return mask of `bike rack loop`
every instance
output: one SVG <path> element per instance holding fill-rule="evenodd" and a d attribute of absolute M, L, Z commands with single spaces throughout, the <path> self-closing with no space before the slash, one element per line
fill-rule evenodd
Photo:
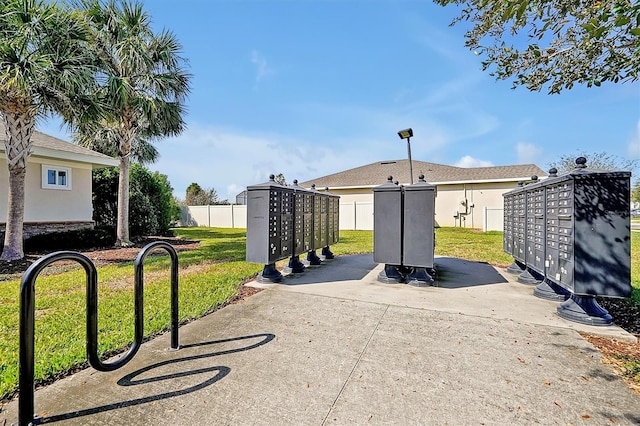
<path fill-rule="evenodd" d="M 143 295 L 144 273 L 143 263 L 149 253 L 155 248 L 163 248 L 170 254 L 171 262 L 171 349 L 179 349 L 178 338 L 178 260 L 176 251 L 169 243 L 158 241 L 146 245 L 138 255 L 134 264 L 135 271 L 134 294 L 135 324 L 134 329 L 135 339 L 127 353 L 112 363 L 103 363 L 98 356 L 97 333 L 98 329 L 97 312 L 97 270 L 93 262 L 85 255 L 72 251 L 59 251 L 43 257 L 29 267 L 22 278 L 20 292 L 20 349 L 18 426 L 34 424 L 34 357 L 35 335 L 35 281 L 44 268 L 58 260 L 73 260 L 78 262 L 85 270 L 87 280 L 86 285 L 87 296 L 86 311 L 86 346 L 88 361 L 93 368 L 100 371 L 112 371 L 123 366 L 131 360 L 137 352 L 143 340 Z"/>

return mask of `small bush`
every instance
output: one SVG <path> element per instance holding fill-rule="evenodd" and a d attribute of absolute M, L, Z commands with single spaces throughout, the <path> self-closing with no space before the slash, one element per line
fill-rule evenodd
<path fill-rule="evenodd" d="M 71 231 L 46 233 L 33 236 L 25 240 L 24 247 L 24 252 L 58 251 L 56 250 L 77 250 L 93 248 L 112 247 L 115 243 L 115 230 L 111 228 L 101 227 L 100 228 L 75 230 Z"/>

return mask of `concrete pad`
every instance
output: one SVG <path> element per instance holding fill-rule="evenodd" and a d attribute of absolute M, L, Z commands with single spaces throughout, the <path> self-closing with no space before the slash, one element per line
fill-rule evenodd
<path fill-rule="evenodd" d="M 327 424 L 351 425 L 356 424 L 519 425 L 636 424 L 640 419 L 640 412 L 637 408 L 638 396 L 622 385 L 607 367 L 600 362 L 600 354 L 577 334 L 569 330 L 555 329 L 506 321 L 391 306 L 380 323 L 353 375 L 332 410 Z"/>
<path fill-rule="evenodd" d="M 485 263 L 445 257 L 435 257 L 438 272 L 434 287 L 415 287 L 404 284 L 388 284 L 379 282 L 376 278 L 385 265 L 374 263 L 371 254 L 362 255 L 337 257 L 331 264 L 299 274 L 286 275 L 282 283 L 272 284 L 250 283 L 254 287 L 267 288 L 277 287 L 285 291 L 344 298 L 354 300 L 447 312 L 490 318 L 507 319 L 527 323 L 559 327 L 636 343 L 636 337 L 617 326 L 592 326 L 565 320 L 557 315 L 558 302 L 538 298 L 533 295 L 534 286 L 518 283 L 515 276 Z M 340 280 L 343 275 L 355 279 Z M 369 267 L 369 273 L 363 276 L 362 272 Z"/>
<path fill-rule="evenodd" d="M 377 283 L 376 278 L 381 267 L 366 256 L 345 256 L 297 277 L 286 277 L 285 284 L 259 286 L 268 288 L 239 304 L 229 306 L 179 328 L 182 349 L 170 352 L 168 333 L 143 344 L 137 356 L 126 366 L 109 374 L 88 369 L 36 391 L 36 410 L 44 422 L 65 425 L 118 425 L 147 424 L 258 425 L 393 424 L 484 425 L 531 424 L 560 425 L 640 424 L 640 396 L 632 391 L 603 363 L 599 352 L 554 313 L 556 304 L 533 297 L 532 287 L 519 284 L 487 265 L 442 260 L 440 287 L 419 288 Z M 17 421 L 17 405 L 15 401 L 0 408 L 0 425 Z M 466 278 L 456 280 L 456 270 Z"/>

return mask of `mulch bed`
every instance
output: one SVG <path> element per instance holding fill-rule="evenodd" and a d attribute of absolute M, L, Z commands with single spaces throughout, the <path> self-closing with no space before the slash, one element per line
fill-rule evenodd
<path fill-rule="evenodd" d="M 157 241 L 165 241 L 171 244 L 177 252 L 192 250 L 196 248 L 201 244 L 197 241 L 193 241 L 174 237 L 148 237 L 144 239 L 136 242 L 133 246 L 124 248 L 98 248 L 80 251 L 80 252 L 90 258 L 96 266 L 103 266 L 113 264 L 117 264 L 134 261 L 141 250 L 148 244 Z M 0 261 L 0 281 L 12 279 L 20 278 L 30 265 L 48 253 L 38 252 L 32 253 L 25 253 L 25 258 L 17 261 L 10 262 Z M 74 264 L 74 262 L 59 261 L 50 267 L 62 269 Z M 158 250 L 158 254 L 167 254 L 164 250 Z"/>

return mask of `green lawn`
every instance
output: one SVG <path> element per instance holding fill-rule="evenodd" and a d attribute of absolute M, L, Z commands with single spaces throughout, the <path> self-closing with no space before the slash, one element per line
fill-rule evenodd
<path fill-rule="evenodd" d="M 199 317 L 216 309 L 235 295 L 241 283 L 252 277 L 261 270 L 263 266 L 245 262 L 245 231 L 236 229 L 204 228 L 181 228 L 175 230 L 178 236 L 201 241 L 199 249 L 179 254 L 180 272 L 180 322 Z M 36 301 L 36 380 L 40 382 L 50 380 L 85 364 L 85 272 L 76 270 L 59 273 L 44 272 L 37 280 Z M 99 350 L 104 356 L 123 350 L 133 339 L 133 264 L 98 268 L 99 294 Z M 17 391 L 18 367 L 19 279 L 3 281 L 0 275 L 0 400 Z M 481 232 L 459 228 L 438 228 L 436 232 L 436 254 L 486 262 L 504 267 L 513 260 L 502 252 L 502 232 Z M 145 268 L 145 335 L 153 335 L 168 329 L 170 321 L 169 257 L 147 257 Z M 331 248 L 336 255 L 371 253 L 373 248 L 373 236 L 371 231 L 340 231 L 340 242 Z M 632 281 L 635 302 L 640 303 L 640 232 L 632 234 Z"/>

